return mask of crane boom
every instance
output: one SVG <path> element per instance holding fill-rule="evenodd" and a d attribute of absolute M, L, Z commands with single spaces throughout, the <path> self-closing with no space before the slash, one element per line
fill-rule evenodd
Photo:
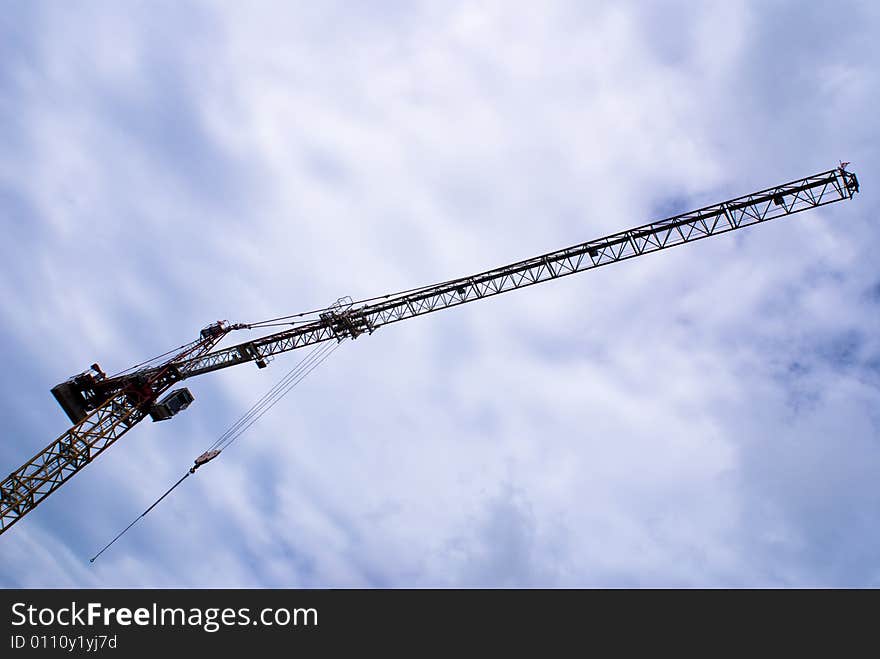
<path fill-rule="evenodd" d="M 322 312 L 318 318 L 272 334 L 223 349 L 211 350 L 228 332 L 252 326 L 217 323 L 202 330 L 201 336 L 162 364 L 109 378 L 94 364 L 95 374 L 83 373 L 52 389 L 54 395 L 75 425 L 0 483 L 0 535 L 149 414 L 155 420 L 166 419 L 193 400 L 186 389 L 173 392 L 161 401 L 157 398 L 183 379 L 251 361 L 262 367 L 274 355 L 325 341 L 354 338 L 388 324 L 701 239 L 851 198 L 860 189 L 856 175 L 840 167 L 753 193 L 478 274 L 379 298 L 361 306 L 340 302 Z"/>
<path fill-rule="evenodd" d="M 355 338 L 365 332 L 370 333 L 381 326 L 627 259 L 705 238 L 850 198 L 858 191 L 858 181 L 854 173 L 838 168 L 594 240 L 474 275 L 415 290 L 357 308 L 329 310 L 319 320 L 244 343 L 188 359 L 181 366 L 189 377 L 251 361 L 263 362 L 274 355 L 324 341 L 346 337 Z"/>

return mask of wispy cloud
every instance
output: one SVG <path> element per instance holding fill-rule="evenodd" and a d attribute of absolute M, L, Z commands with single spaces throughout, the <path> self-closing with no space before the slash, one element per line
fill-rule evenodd
<path fill-rule="evenodd" d="M 0 211 L 4 227 L 1 336 L 9 356 L 0 379 L 0 414 L 8 422 L 0 457 L 10 471 L 64 430 L 65 419 L 48 394 L 49 387 L 96 360 L 113 371 L 177 345 L 215 318 L 248 321 L 324 305 L 341 295 L 366 296 L 449 278 L 576 242 L 852 160 L 865 186 L 856 201 L 380 330 L 342 349 L 220 459 L 201 471 L 92 567 L 86 559 L 178 476 L 295 358 L 279 358 L 266 372 L 244 366 L 191 382 L 197 403 L 171 423 L 140 426 L 2 538 L 5 559 L 0 578 L 4 586 L 219 585 L 314 586 L 358 585 L 878 585 L 877 467 L 880 454 L 877 233 L 872 175 L 876 170 L 877 10 L 862 3 L 806 7 L 789 3 L 617 4 L 554 3 L 518 12 L 506 4 L 327 6 L 228 3 L 27 3 L 0 18 Z"/>

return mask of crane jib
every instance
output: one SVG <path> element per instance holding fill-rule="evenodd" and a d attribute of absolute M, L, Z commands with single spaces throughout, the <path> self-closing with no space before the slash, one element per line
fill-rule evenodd
<path fill-rule="evenodd" d="M 859 189 L 855 174 L 838 168 L 607 236 L 577 245 L 474 275 L 423 288 L 416 291 L 346 311 L 341 315 L 345 323 L 323 319 L 184 361 L 178 365 L 187 378 L 250 361 L 264 360 L 280 353 L 344 336 L 355 338 L 364 332 L 370 333 L 381 326 L 567 275 L 792 214 L 852 197 Z"/>

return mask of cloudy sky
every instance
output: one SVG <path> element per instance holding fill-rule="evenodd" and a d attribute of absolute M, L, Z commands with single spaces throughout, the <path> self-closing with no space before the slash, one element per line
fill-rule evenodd
<path fill-rule="evenodd" d="M 87 559 L 171 484 L 207 446 L 298 360 L 286 354 L 261 371 L 250 364 L 190 381 L 197 402 L 172 422 L 142 424 L 0 538 L 2 586 L 880 586 L 880 337 L 877 198 L 880 11 L 874 2 L 725 2 L 424 3 L 7 2 L 0 17 L 0 297 L 2 464 L 7 474 L 63 432 L 69 424 L 48 389 L 97 360 L 110 373 L 192 339 L 203 325 L 220 318 L 244 323 L 323 306 L 343 295 L 366 297 L 471 273 L 851 162 L 864 187 L 855 200 L 382 329 L 342 348 L 226 453 L 187 482 L 92 566 Z"/>

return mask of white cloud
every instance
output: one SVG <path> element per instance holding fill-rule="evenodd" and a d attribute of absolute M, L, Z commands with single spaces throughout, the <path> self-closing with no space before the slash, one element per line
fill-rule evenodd
<path fill-rule="evenodd" d="M 847 155 L 865 182 L 874 167 L 869 100 L 876 95 L 875 46 L 860 37 L 877 21 L 871 9 L 822 31 L 818 13 L 743 4 L 589 7 L 577 2 L 515 12 L 506 5 L 313 9 L 235 3 L 127 11 L 99 4 L 85 13 L 43 6 L 29 36 L 29 60 L 11 84 L 22 146 L 0 157 L 0 185 L 28 202 L 10 221 L 3 311 L 5 340 L 16 347 L 15 367 L 0 379 L 16 439 L 0 453 L 11 468 L 63 429 L 46 388 L 97 359 L 111 371 L 178 344 L 216 317 L 247 321 L 448 278 L 591 238 L 668 214 L 830 167 Z M 346 346 L 226 453 L 150 515 L 91 569 L 80 563 L 174 480 L 201 450 L 297 359 L 280 357 L 267 372 L 244 366 L 191 382 L 198 401 L 173 423 L 139 427 L 2 539 L 11 555 L 1 579 L 12 585 L 557 585 L 874 584 L 878 578 L 867 550 L 879 540 L 870 466 L 878 460 L 876 301 L 865 293 L 880 280 L 868 247 L 876 239 L 870 185 L 856 201 L 387 328 Z M 21 408 L 53 411 L 24 417 Z"/>

